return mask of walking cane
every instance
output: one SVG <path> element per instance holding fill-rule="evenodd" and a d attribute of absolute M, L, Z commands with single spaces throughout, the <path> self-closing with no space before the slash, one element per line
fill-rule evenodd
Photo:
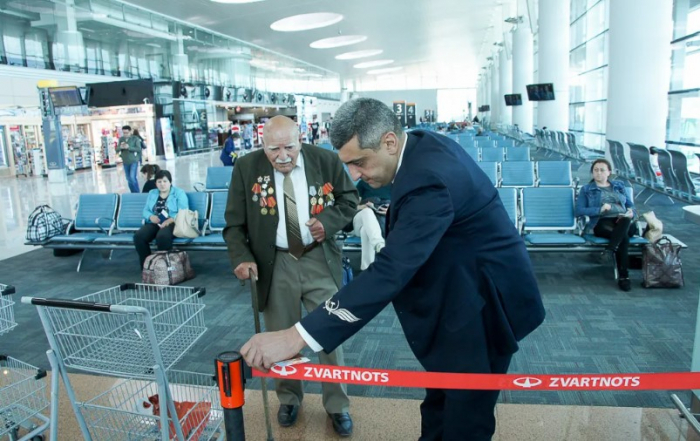
<path fill-rule="evenodd" d="M 259 305 L 257 291 L 257 278 L 252 269 L 249 268 L 249 275 L 251 282 L 251 290 L 252 304 L 254 315 L 255 333 L 257 334 L 261 333 L 261 328 L 259 316 Z M 266 378 L 260 378 L 265 418 L 267 437 L 267 441 L 274 441 L 270 419 L 269 404 L 267 390 Z M 246 282 L 241 281 L 243 285 Z"/>

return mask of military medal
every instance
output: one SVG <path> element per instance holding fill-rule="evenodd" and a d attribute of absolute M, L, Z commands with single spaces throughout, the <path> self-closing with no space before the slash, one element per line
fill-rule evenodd
<path fill-rule="evenodd" d="M 258 202 L 259 198 L 259 194 L 260 195 L 262 191 L 261 184 L 259 183 L 255 183 L 252 189 L 253 194 L 252 198 L 253 202 Z M 258 181 L 259 181 L 263 178 L 258 177 Z"/>
<path fill-rule="evenodd" d="M 253 195 L 252 200 L 255 202 L 259 201 L 258 200 L 258 195 Z"/>
<path fill-rule="evenodd" d="M 334 196 L 332 192 L 328 194 L 327 197 L 330 201 L 334 201 L 335 197 L 334 199 Z"/>
<path fill-rule="evenodd" d="M 274 199 L 275 198 L 271 196 L 267 198 L 267 202 L 269 209 L 269 214 L 271 215 L 275 215 L 276 213 L 276 211 L 274 207 L 276 206 L 276 200 Z"/>
<path fill-rule="evenodd" d="M 263 215 L 267 215 L 268 213 L 268 209 L 266 208 L 262 208 L 261 210 L 261 214 Z"/>
<path fill-rule="evenodd" d="M 310 186 L 309 188 L 309 192 L 310 196 L 316 196 L 316 190 L 314 186 Z"/>
<path fill-rule="evenodd" d="M 316 197 L 312 197 L 310 201 L 311 205 L 313 206 L 317 204 L 317 199 Z"/>
<path fill-rule="evenodd" d="M 321 197 L 319 197 L 318 202 L 319 205 L 323 205 L 323 198 Z"/>
<path fill-rule="evenodd" d="M 268 194 L 266 191 L 262 191 L 261 194 L 262 197 L 267 197 L 267 193 Z"/>
<path fill-rule="evenodd" d="M 264 178 L 264 182 L 267 183 L 271 182 L 270 181 L 270 176 L 265 176 Z"/>
<path fill-rule="evenodd" d="M 274 188 L 270 186 L 267 191 L 269 195 L 275 194 L 274 193 Z"/>
<path fill-rule="evenodd" d="M 263 181 L 263 179 L 260 175 L 257 179 L 258 184 L 259 183 L 262 183 Z"/>
<path fill-rule="evenodd" d="M 273 208 L 272 207 L 269 211 L 269 214 L 274 216 L 276 214 L 276 210 Z"/>

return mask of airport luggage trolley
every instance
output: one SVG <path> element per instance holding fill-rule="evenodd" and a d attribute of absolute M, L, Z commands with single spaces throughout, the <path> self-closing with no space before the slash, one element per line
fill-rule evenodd
<path fill-rule="evenodd" d="M 126 284 L 72 300 L 66 300 L 23 297 L 22 302 L 36 306 L 51 348 L 47 353 L 53 370 L 58 371 L 65 385 L 67 394 L 85 440 L 106 441 L 207 440 L 220 436 L 223 417 L 217 385 L 211 375 L 180 371 L 171 369 L 206 331 L 203 318 L 204 304 L 200 298 L 206 293 L 204 288 L 179 287 L 139 284 Z M 78 400 L 67 373 L 66 368 L 120 377 L 110 389 L 86 400 Z M 57 398 L 52 396 L 52 408 Z"/>
<path fill-rule="evenodd" d="M 47 398 L 45 377 L 46 372 L 38 368 L 5 355 L 0 355 L 0 440 L 7 440 L 14 441 L 18 440 L 41 441 L 45 438 L 41 435 L 49 428 L 50 420 L 42 412 L 50 406 Z M 14 287 L 0 284 L 0 335 L 5 334 L 14 328 L 17 324 L 14 318 L 14 303 L 9 296 L 15 292 Z"/>

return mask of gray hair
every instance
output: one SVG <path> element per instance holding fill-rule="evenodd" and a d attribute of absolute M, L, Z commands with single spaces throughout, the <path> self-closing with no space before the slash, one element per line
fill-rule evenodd
<path fill-rule="evenodd" d="M 403 129 L 393 110 L 379 100 L 368 98 L 357 98 L 344 103 L 335 113 L 330 133 L 331 143 L 337 150 L 341 148 L 357 135 L 360 148 L 377 150 L 380 145 L 381 139 L 387 132 L 392 132 L 399 136 L 403 135 Z"/>

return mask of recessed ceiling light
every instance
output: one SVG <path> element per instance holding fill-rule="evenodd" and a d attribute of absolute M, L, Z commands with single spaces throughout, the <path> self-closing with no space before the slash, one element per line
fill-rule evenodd
<path fill-rule="evenodd" d="M 348 60 L 355 59 L 377 55 L 383 53 L 383 50 L 376 49 L 378 50 L 364 50 L 344 53 L 336 56 L 335 58 L 339 60 Z"/>
<path fill-rule="evenodd" d="M 345 36 L 333 37 L 315 41 L 310 44 L 310 47 L 318 49 L 332 48 L 350 45 L 362 42 L 366 40 L 368 36 L 358 35 L 349 35 Z"/>
<path fill-rule="evenodd" d="M 325 27 L 339 22 L 343 19 L 343 15 L 335 13 L 310 13 L 306 14 L 296 15 L 279 20 L 271 24 L 270 28 L 276 31 L 287 32 L 301 31 Z"/>
<path fill-rule="evenodd" d="M 265 0 L 210 0 L 217 3 L 234 4 L 238 4 L 251 3 L 255 2 L 264 1 Z"/>
<path fill-rule="evenodd" d="M 375 67 L 381 66 L 393 63 L 395 61 L 393 60 L 377 60 L 373 61 L 365 62 L 354 65 L 354 68 L 358 68 L 359 69 Z"/>
<path fill-rule="evenodd" d="M 398 71 L 403 69 L 403 67 L 398 66 L 400 67 L 394 67 L 379 69 L 371 70 L 366 73 L 374 75 L 379 74 L 384 74 Z"/>

